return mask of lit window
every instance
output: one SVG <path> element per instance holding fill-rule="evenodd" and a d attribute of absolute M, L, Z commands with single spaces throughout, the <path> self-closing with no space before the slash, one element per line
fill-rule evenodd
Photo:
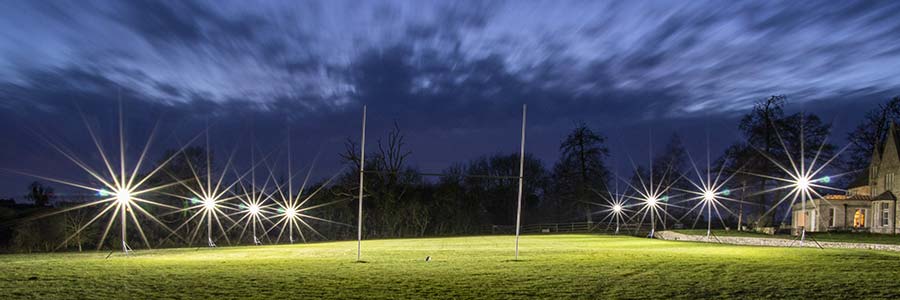
<path fill-rule="evenodd" d="M 865 214 L 864 210 L 860 209 L 857 209 L 854 214 L 854 222 L 853 226 L 856 228 L 860 228 L 865 227 Z"/>

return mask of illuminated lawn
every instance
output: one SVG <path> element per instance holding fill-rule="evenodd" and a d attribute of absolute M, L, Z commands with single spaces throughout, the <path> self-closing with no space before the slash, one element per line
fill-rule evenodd
<path fill-rule="evenodd" d="M 479 298 L 691 298 L 706 297 L 853 298 L 900 297 L 900 253 L 853 250 L 832 250 L 754 247 L 652 240 L 631 237 L 587 235 L 542 235 L 522 237 L 522 262 L 512 262 L 513 236 L 499 236 L 365 241 L 364 263 L 354 263 L 356 241 L 311 244 L 141 251 L 135 256 L 104 259 L 106 253 L 15 255 L 0 256 L 0 299 L 35 298 L 45 299 L 98 298 L 227 298 L 274 297 L 297 298 Z M 426 254 L 435 258 L 431 263 L 423 262 Z"/>

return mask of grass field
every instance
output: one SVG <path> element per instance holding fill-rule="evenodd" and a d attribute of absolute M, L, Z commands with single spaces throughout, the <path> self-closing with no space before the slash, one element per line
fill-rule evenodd
<path fill-rule="evenodd" d="M 863 298 L 900 297 L 900 253 L 850 250 L 751 247 L 652 240 L 630 236 L 574 235 L 522 236 L 520 262 L 512 261 L 514 237 L 495 236 L 363 241 L 365 263 L 355 263 L 356 241 L 308 244 L 141 251 L 130 257 L 115 255 L 105 260 L 106 253 L 0 255 L 0 299 L 32 298 L 37 299 L 107 298 L 130 299 L 180 298 L 185 299 L 220 298 L 414 298 L 698 298 L 707 297 L 730 298 Z M 422 260 L 428 255 L 435 259 L 427 263 Z"/>

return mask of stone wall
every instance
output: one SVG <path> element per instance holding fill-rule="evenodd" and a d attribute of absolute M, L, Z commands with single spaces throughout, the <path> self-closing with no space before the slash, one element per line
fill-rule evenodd
<path fill-rule="evenodd" d="M 708 241 L 705 235 L 687 235 L 671 231 L 656 232 L 655 237 L 662 240 L 679 241 L 708 242 L 729 244 L 742 245 L 788 247 L 792 246 L 796 247 L 800 246 L 799 240 L 776 238 L 764 238 L 750 237 L 712 236 Z M 833 242 L 819 242 L 818 244 L 825 248 L 852 249 L 864 249 L 877 250 L 896 251 L 900 252 L 900 245 L 877 244 L 859 243 Z M 803 246 L 814 248 L 818 247 L 816 243 L 811 239 L 807 239 Z"/>

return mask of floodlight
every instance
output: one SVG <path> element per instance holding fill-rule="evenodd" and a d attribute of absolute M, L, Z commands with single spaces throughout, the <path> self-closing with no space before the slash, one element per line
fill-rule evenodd
<path fill-rule="evenodd" d="M 703 194 L 703 200 L 709 202 L 715 200 L 715 195 L 714 191 L 710 190 L 706 190 Z"/>
<path fill-rule="evenodd" d="M 804 191 L 809 189 L 810 185 L 810 181 L 809 177 L 805 176 L 799 176 L 796 181 L 796 185 L 799 190 Z"/>
<path fill-rule="evenodd" d="M 128 204 L 131 200 L 131 196 L 130 192 L 126 189 L 122 189 L 116 192 L 116 198 L 117 202 L 121 205 L 125 205 Z"/>
<path fill-rule="evenodd" d="M 203 204 L 205 209 L 210 210 L 214 209 L 216 205 L 216 201 L 214 199 L 210 198 L 206 198 L 205 200 L 204 198 Z"/>

